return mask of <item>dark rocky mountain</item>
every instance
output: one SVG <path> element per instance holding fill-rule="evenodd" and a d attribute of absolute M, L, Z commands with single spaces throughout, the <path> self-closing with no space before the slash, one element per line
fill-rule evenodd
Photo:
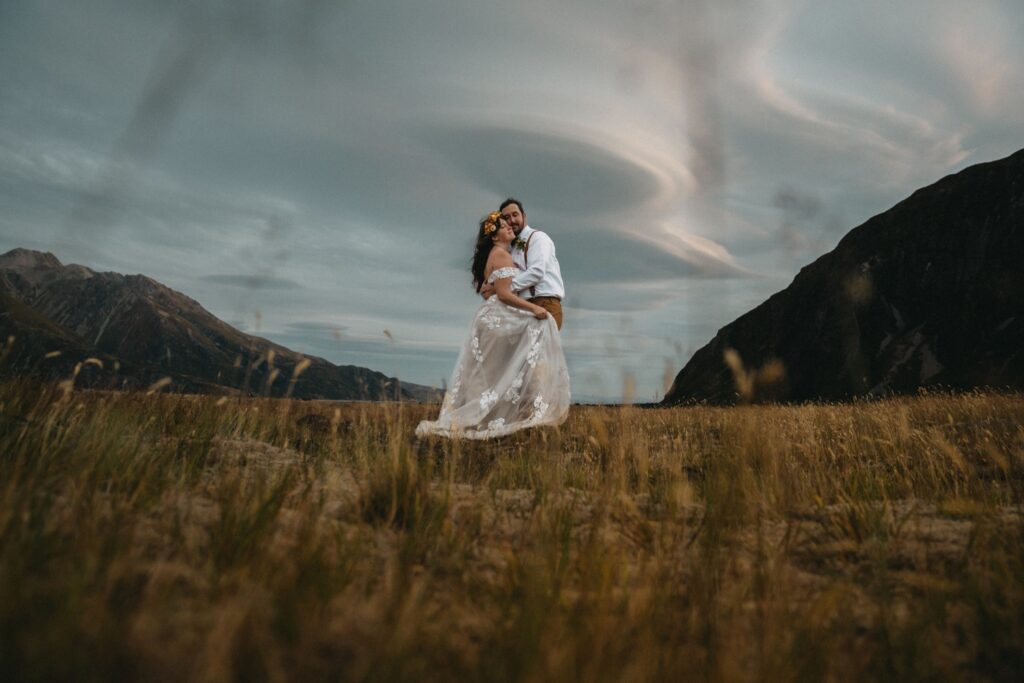
<path fill-rule="evenodd" d="M 1024 149 L 1004 159 L 976 165 L 938 181 L 849 232 L 834 250 L 802 269 L 788 287 L 722 329 L 680 370 L 663 404 L 699 401 L 728 405 L 742 398 L 785 401 L 828 400 L 911 392 L 930 385 L 958 390 L 980 387 L 1024 389 Z"/>
<path fill-rule="evenodd" d="M 0 256 L 0 340 L 6 340 L 0 363 L 0 377 L 29 376 L 45 379 L 66 379 L 79 367 L 77 382 L 86 386 L 128 388 L 146 387 L 166 377 L 171 379 L 170 390 L 193 392 L 227 392 L 242 391 L 279 396 L 287 393 L 297 398 L 345 400 L 436 400 L 441 393 L 432 388 L 406 383 L 365 368 L 334 365 L 324 359 L 302 355 L 260 337 L 245 334 L 216 318 L 196 301 L 145 276 L 95 272 L 80 265 L 63 265 L 53 254 L 17 249 Z M 291 383 L 297 365 L 306 366 Z"/>

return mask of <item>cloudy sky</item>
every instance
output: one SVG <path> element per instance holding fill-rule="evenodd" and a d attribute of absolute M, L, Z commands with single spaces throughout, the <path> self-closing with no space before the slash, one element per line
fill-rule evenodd
<path fill-rule="evenodd" d="M 509 195 L 522 199 L 530 224 L 552 235 L 568 290 L 563 338 L 576 400 L 660 399 L 671 376 L 721 327 L 788 284 L 801 266 L 831 249 L 845 232 L 944 174 L 1024 148 L 1024 7 L 1020 0 L 618 0 L 350 0 L 211 0 L 171 3 L 155 0 L 0 0 L 0 250 L 32 247 L 99 270 L 147 274 L 189 295 L 232 325 L 337 363 L 361 365 L 435 387 L 447 378 L 477 302 L 469 284 L 468 266 L 477 220 Z"/>

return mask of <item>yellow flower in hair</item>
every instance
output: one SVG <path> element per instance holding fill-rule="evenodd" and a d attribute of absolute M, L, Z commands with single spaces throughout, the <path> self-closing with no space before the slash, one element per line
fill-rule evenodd
<path fill-rule="evenodd" d="M 488 235 L 496 231 L 497 227 L 497 222 L 501 215 L 499 212 L 491 212 L 487 218 L 484 225 L 484 233 Z"/>

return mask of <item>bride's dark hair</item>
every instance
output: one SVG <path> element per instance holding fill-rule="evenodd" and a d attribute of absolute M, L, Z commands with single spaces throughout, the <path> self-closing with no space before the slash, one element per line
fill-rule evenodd
<path fill-rule="evenodd" d="M 483 284 L 485 268 L 489 255 L 494 244 L 493 239 L 498 226 L 499 212 L 493 212 L 479 222 L 477 238 L 470 269 L 473 279 L 473 285 L 478 294 Z"/>

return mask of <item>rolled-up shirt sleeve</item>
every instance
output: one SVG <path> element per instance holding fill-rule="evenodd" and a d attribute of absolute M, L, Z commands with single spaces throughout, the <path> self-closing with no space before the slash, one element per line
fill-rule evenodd
<path fill-rule="evenodd" d="M 543 280 L 546 272 L 546 266 L 554 249 L 554 242 L 544 233 L 536 232 L 530 240 L 527 255 L 527 268 L 514 277 L 511 284 L 511 289 L 516 292 L 522 292 L 535 286 Z"/>

